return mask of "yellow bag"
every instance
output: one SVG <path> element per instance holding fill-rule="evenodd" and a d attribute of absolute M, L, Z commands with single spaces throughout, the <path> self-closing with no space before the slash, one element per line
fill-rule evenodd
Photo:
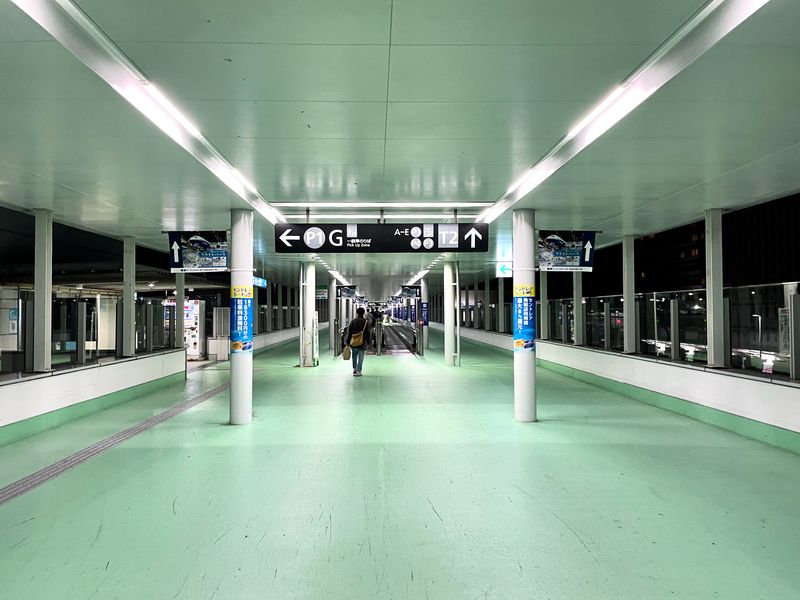
<path fill-rule="evenodd" d="M 350 360 L 351 356 L 351 350 L 350 346 L 345 346 L 342 352 L 343 360 L 348 361 L 346 360 Z"/>

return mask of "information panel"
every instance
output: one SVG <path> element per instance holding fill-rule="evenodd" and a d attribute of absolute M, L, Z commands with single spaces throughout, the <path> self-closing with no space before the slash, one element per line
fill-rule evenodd
<path fill-rule="evenodd" d="M 336 298 L 354 299 L 357 295 L 357 290 L 356 286 L 342 286 L 336 285 Z"/>
<path fill-rule="evenodd" d="M 226 231 L 183 231 L 181 232 L 168 232 L 169 246 L 170 268 L 172 273 L 187 272 L 211 272 L 228 271 L 228 240 Z"/>
<path fill-rule="evenodd" d="M 529 284 L 514 284 L 513 311 L 513 348 L 514 352 L 535 352 L 535 288 L 533 283 Z"/>
<path fill-rule="evenodd" d="M 423 326 L 429 326 L 429 302 L 421 302 L 421 320 Z"/>
<path fill-rule="evenodd" d="M 401 286 L 401 292 L 399 298 L 421 298 L 421 286 L 407 286 L 403 285 L 405 286 Z"/>
<path fill-rule="evenodd" d="M 442 250 L 457 252 L 487 252 L 489 247 L 489 236 L 488 223 L 466 223 L 458 224 L 275 224 L 275 248 L 278 253 L 330 252 L 335 253 L 363 253 L 436 252 Z"/>
<path fill-rule="evenodd" d="M 596 232 L 590 231 L 540 230 L 538 241 L 538 266 L 540 271 L 579 271 L 592 272 L 593 264 Z"/>
<path fill-rule="evenodd" d="M 253 346 L 252 340 L 253 336 L 252 324 L 253 312 L 253 286 L 234 286 L 231 288 L 230 325 L 230 331 L 231 353 L 245 353 L 252 352 Z"/>

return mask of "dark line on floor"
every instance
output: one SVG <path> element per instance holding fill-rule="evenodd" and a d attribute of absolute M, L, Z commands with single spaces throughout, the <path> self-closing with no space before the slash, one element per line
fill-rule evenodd
<path fill-rule="evenodd" d="M 71 469 L 82 464 L 106 451 L 207 400 L 219 394 L 229 388 L 229 384 L 223 384 L 175 406 L 133 426 L 96 443 L 38 471 L 0 489 L 0 505 L 20 496 L 44 484 Z"/>

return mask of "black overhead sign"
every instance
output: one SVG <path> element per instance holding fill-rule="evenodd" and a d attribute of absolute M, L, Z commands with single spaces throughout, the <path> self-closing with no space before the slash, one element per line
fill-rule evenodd
<path fill-rule="evenodd" d="M 487 252 L 489 245 L 488 224 L 463 224 L 316 224 L 275 224 L 275 247 L 277 253 L 368 253 L 433 252 L 445 251 L 460 252 Z"/>

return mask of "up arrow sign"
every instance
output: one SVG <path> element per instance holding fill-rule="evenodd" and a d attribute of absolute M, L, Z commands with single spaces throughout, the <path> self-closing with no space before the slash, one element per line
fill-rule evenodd
<path fill-rule="evenodd" d="M 593 246 L 591 243 L 591 241 L 587 241 L 586 245 L 584 247 L 585 253 L 584 260 L 585 262 L 589 262 L 591 255 L 591 253 Z"/>
<path fill-rule="evenodd" d="M 287 247 L 293 247 L 289 240 L 299 240 L 301 236 L 290 236 L 291 229 L 287 229 L 279 238 Z"/>
<path fill-rule="evenodd" d="M 471 244 L 471 248 L 475 249 L 476 243 L 476 238 L 482 240 L 483 236 L 474 228 L 471 228 L 466 234 L 464 240 L 470 240 Z"/>
<path fill-rule="evenodd" d="M 177 264 L 178 262 L 179 264 L 179 257 L 180 245 L 179 245 L 176 240 L 171 247 L 173 254 L 173 262 Z"/>

